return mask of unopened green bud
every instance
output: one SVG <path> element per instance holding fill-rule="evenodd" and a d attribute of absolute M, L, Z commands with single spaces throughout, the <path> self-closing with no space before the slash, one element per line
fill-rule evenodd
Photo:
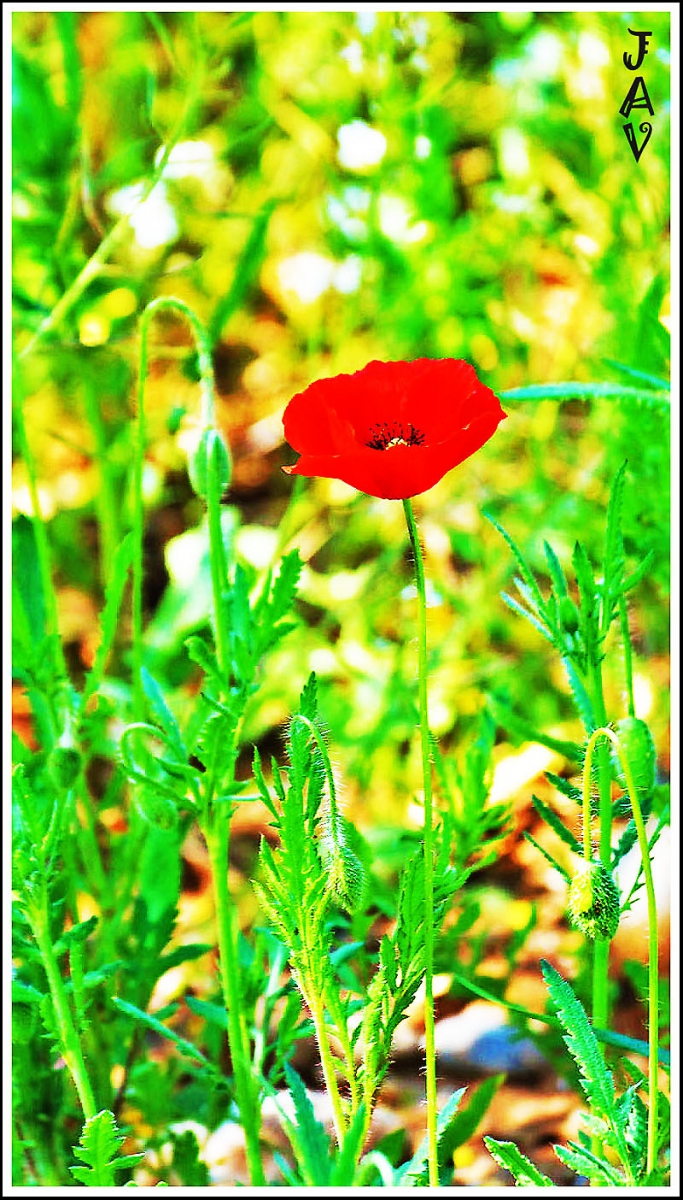
<path fill-rule="evenodd" d="M 142 787 L 138 793 L 138 804 L 143 817 L 151 824 L 163 830 L 174 830 L 178 823 L 178 810 L 172 799 L 152 786 Z"/>
<path fill-rule="evenodd" d="M 581 860 L 571 882 L 569 890 L 568 907 L 571 922 L 588 937 L 592 940 L 601 939 L 611 940 L 615 935 L 619 924 L 620 908 L 620 897 L 618 888 L 612 876 L 606 869 L 601 862 Z"/>
<path fill-rule="evenodd" d="M 230 481 L 231 473 L 230 459 L 224 440 L 217 429 L 211 427 L 205 430 L 196 449 L 190 457 L 188 467 L 190 482 L 196 494 L 206 501 L 209 496 L 211 475 L 213 475 L 216 489 L 220 496 L 224 493 Z"/>
<path fill-rule="evenodd" d="M 578 631 L 579 627 L 579 613 L 575 603 L 567 594 L 560 599 L 559 609 L 560 623 L 565 632 L 572 635 Z"/>
<path fill-rule="evenodd" d="M 627 783 L 622 764 L 624 758 L 628 762 L 639 799 L 647 798 L 654 788 L 656 777 L 656 756 L 654 742 L 649 729 L 645 722 L 634 717 L 628 717 L 619 721 L 614 728 L 619 741 L 621 756 L 613 751 L 612 758 L 616 779 L 621 787 L 626 788 Z"/>
<path fill-rule="evenodd" d="M 52 750 L 48 759 L 48 770 L 52 780 L 58 789 L 67 790 L 75 785 L 82 763 L 81 755 L 73 746 L 57 745 Z"/>

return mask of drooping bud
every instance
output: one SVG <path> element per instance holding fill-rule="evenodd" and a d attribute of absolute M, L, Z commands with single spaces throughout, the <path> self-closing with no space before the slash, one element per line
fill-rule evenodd
<path fill-rule="evenodd" d="M 626 717 L 618 722 L 615 727 L 621 752 L 621 758 L 616 752 L 612 752 L 612 760 L 617 781 L 621 787 L 626 788 L 627 784 L 621 761 L 624 757 L 629 765 L 638 797 L 641 801 L 649 796 L 655 784 L 656 776 L 656 756 L 654 743 L 650 730 L 645 722 L 635 717 Z"/>
<path fill-rule="evenodd" d="M 231 475 L 230 457 L 223 438 L 216 428 L 210 427 L 204 431 L 197 447 L 190 456 L 188 466 L 189 477 L 194 492 L 204 500 L 208 500 L 211 475 L 213 474 L 217 491 L 221 494 L 227 489 Z"/>
<path fill-rule="evenodd" d="M 615 935 L 619 924 L 620 908 L 620 896 L 618 888 L 612 876 L 600 862 L 581 859 L 570 884 L 568 902 L 569 916 L 572 924 L 592 940 L 599 939 L 611 940 Z"/>
<path fill-rule="evenodd" d="M 48 771 L 53 782 L 59 790 L 67 790 L 74 786 L 81 768 L 82 760 L 80 753 L 73 746 L 57 744 L 52 750 L 48 759 Z"/>

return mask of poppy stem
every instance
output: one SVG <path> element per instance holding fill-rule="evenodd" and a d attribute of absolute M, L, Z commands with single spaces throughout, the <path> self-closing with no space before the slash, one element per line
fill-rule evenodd
<path fill-rule="evenodd" d="M 425 1031 L 427 1124 L 429 1187 L 439 1187 L 437 1128 L 437 1104 L 433 980 L 434 956 L 434 886 L 433 863 L 433 818 L 430 740 L 428 713 L 426 612 L 426 597 L 424 564 L 417 526 L 410 499 L 403 499 L 403 505 L 413 552 L 418 603 L 418 686 L 424 801 L 424 926 L 425 948 L 425 1007 L 424 1011 Z"/>

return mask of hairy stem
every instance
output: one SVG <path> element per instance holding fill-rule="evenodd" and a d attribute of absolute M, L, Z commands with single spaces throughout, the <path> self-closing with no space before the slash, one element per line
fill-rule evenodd
<path fill-rule="evenodd" d="M 247 1159 L 252 1186 L 264 1186 L 265 1180 L 259 1146 L 260 1113 L 258 1101 L 258 1085 L 253 1076 L 248 1034 L 240 987 L 240 971 L 233 905 L 229 890 L 228 879 L 229 819 L 226 814 L 218 810 L 205 831 L 211 866 L 215 900 L 221 981 L 227 1016 L 229 1045 L 232 1062 L 236 1097 L 245 1136 Z"/>
<path fill-rule="evenodd" d="M 646 1172 L 651 1175 L 656 1166 L 656 1157 L 658 1114 L 659 1003 L 659 953 L 657 908 L 649 845 L 638 792 L 633 777 L 632 768 L 616 734 L 610 728 L 601 728 L 593 734 L 589 745 L 601 736 L 610 740 L 614 746 L 620 761 L 625 778 L 638 838 L 646 889 L 648 914 L 648 1013 L 649 1035 L 648 1071 L 649 1099 L 647 1157 Z"/>
<path fill-rule="evenodd" d="M 48 900 L 43 887 L 40 906 L 29 910 L 28 915 L 39 950 L 48 982 L 62 1055 L 74 1083 L 85 1119 L 95 1116 L 98 1111 L 83 1054 L 81 1043 L 75 1027 L 64 983 L 57 962 L 49 930 Z"/>
<path fill-rule="evenodd" d="M 429 1187 L 438 1187 L 437 1100 L 433 989 L 434 941 L 433 819 L 430 738 L 428 715 L 426 611 L 426 590 L 423 558 L 415 519 L 410 499 L 404 499 L 403 505 L 413 552 L 418 603 L 419 707 L 424 799 L 424 917 L 425 939 L 425 1035 L 427 1123 Z"/>
<path fill-rule="evenodd" d="M 611 775 L 608 746 L 601 739 L 597 747 L 599 806 L 599 857 L 606 871 L 611 872 L 612 828 Z M 594 942 L 593 954 L 592 1005 L 593 1023 L 601 1028 L 608 1028 L 610 1023 L 608 970 L 610 942 L 599 939 Z M 603 690 L 601 665 L 598 660 L 593 666 L 592 675 L 593 705 L 599 727 L 606 727 L 607 721 Z M 590 787 L 591 775 L 587 773 Z"/>

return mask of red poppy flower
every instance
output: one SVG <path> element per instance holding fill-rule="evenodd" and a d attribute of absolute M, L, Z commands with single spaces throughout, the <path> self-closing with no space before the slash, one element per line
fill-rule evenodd
<path fill-rule="evenodd" d="M 358 372 L 317 381 L 291 399 L 283 416 L 285 438 L 301 456 L 294 466 L 283 468 L 289 474 L 340 479 L 368 495 L 388 499 L 406 499 L 430 489 L 449 471 L 481 448 L 490 438 L 505 415 L 494 392 L 479 382 L 473 367 L 463 360 L 422 358 L 411 362 L 371 362 Z"/>

